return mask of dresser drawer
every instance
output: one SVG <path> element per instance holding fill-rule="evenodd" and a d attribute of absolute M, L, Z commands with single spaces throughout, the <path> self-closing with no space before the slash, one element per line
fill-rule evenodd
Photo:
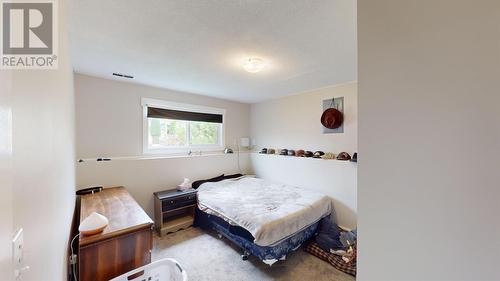
<path fill-rule="evenodd" d="M 163 200 L 162 201 L 162 207 L 163 211 L 167 211 L 171 210 L 190 205 L 192 205 L 196 204 L 196 194 L 191 194 L 189 195 L 176 197 Z"/>

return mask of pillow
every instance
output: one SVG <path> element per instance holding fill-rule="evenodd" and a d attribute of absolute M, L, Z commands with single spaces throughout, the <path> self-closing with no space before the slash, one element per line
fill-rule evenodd
<path fill-rule="evenodd" d="M 244 174 L 236 173 L 238 174 L 228 175 L 224 176 L 224 179 L 232 179 L 240 177 L 244 176 L 242 175 Z"/>
<path fill-rule="evenodd" d="M 208 182 L 217 182 L 223 180 L 224 180 L 224 174 L 221 175 L 213 178 L 202 180 L 194 181 L 192 184 L 192 188 L 195 189 L 199 188 L 203 183 Z"/>

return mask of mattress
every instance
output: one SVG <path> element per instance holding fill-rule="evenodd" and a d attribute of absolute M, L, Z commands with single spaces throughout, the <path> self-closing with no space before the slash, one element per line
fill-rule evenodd
<path fill-rule="evenodd" d="M 255 244 L 261 246 L 272 246 L 317 222 L 322 218 L 329 215 L 333 208 L 331 198 L 324 194 L 311 190 L 272 182 L 261 179 L 249 177 L 244 177 L 238 179 L 204 183 L 198 190 L 198 206 L 203 212 L 220 217 L 232 225 L 236 225 L 245 229 L 253 236 Z"/>

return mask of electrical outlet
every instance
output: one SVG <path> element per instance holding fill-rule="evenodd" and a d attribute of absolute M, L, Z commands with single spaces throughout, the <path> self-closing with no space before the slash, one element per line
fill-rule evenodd
<path fill-rule="evenodd" d="M 23 256 L 24 248 L 24 240 L 23 236 L 24 236 L 22 227 L 15 232 L 15 233 L 12 240 L 12 253 L 14 269 L 14 274 L 15 280 L 21 280 L 22 278 L 22 272 L 29 269 L 29 266 L 24 266 Z"/>
<path fill-rule="evenodd" d="M 15 268 L 19 268 L 22 267 L 23 259 L 23 246 L 24 248 L 23 239 L 23 229 L 21 228 L 16 231 L 12 240 L 12 254 L 14 266 Z"/>

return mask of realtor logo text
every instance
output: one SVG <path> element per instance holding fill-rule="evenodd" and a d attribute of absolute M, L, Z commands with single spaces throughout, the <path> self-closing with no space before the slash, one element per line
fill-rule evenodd
<path fill-rule="evenodd" d="M 54 69 L 58 67 L 57 60 L 57 9 L 55 1 L 31 2 L 11 2 L 3 1 L 1 6 L 2 10 L 2 22 L 1 67 L 5 69 Z"/>

